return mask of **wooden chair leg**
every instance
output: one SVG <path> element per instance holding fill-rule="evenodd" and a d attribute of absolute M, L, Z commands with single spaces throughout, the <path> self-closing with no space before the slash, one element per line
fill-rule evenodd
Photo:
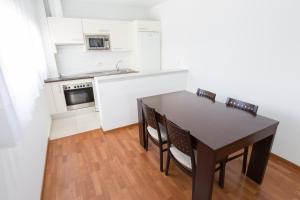
<path fill-rule="evenodd" d="M 149 137 L 147 131 L 146 134 L 146 151 L 148 151 Z"/>
<path fill-rule="evenodd" d="M 222 188 L 224 188 L 225 180 L 225 174 L 226 164 L 226 160 L 224 160 L 220 162 L 220 166 L 219 179 L 219 186 Z"/>
<path fill-rule="evenodd" d="M 160 171 L 163 172 L 163 150 L 161 145 L 160 148 Z"/>
<path fill-rule="evenodd" d="M 168 149 L 167 155 L 166 168 L 165 175 L 168 176 L 169 169 L 170 161 L 170 154 Z"/>
<path fill-rule="evenodd" d="M 249 147 L 245 147 L 244 149 L 243 162 L 242 173 L 245 174 L 246 173 L 247 165 L 248 155 Z"/>
<path fill-rule="evenodd" d="M 192 191 L 196 190 L 195 189 L 195 185 L 196 171 L 196 165 L 192 166 Z"/>
<path fill-rule="evenodd" d="M 196 190 L 195 189 L 195 175 L 197 174 L 193 173 L 192 176 L 192 191 Z"/>

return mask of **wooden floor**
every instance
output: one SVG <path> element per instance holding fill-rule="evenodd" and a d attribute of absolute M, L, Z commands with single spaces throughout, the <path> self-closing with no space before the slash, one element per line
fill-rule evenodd
<path fill-rule="evenodd" d="M 43 193 L 43 200 L 94 200 L 98 199 L 105 200 L 162 200 L 166 199 L 171 200 L 191 200 L 191 178 L 182 172 L 171 162 L 170 174 L 168 177 L 159 171 L 159 155 L 156 146 L 152 145 L 147 153 L 139 144 L 138 139 L 138 127 L 134 126 L 104 134 L 99 130 L 89 132 L 49 142 L 49 146 Z M 246 199 L 295 200 L 300 198 L 300 173 L 299 169 L 280 160 L 271 156 L 263 185 L 258 185 L 241 174 L 241 159 L 228 164 L 226 172 L 226 180 L 224 189 L 220 189 L 217 184 L 218 175 L 215 176 L 215 183 L 213 193 L 213 199 Z"/>

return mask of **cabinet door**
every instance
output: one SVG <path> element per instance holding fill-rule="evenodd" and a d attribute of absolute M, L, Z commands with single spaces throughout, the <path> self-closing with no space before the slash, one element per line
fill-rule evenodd
<path fill-rule="evenodd" d="M 133 50 L 133 26 L 132 22 L 120 21 L 114 21 L 113 24 L 113 26 L 111 34 L 111 47 L 112 51 L 129 51 Z"/>
<path fill-rule="evenodd" d="M 46 84 L 45 85 L 45 92 L 48 106 L 49 112 L 50 114 L 54 114 L 57 113 L 55 102 L 52 90 L 52 84 L 48 83 Z"/>
<path fill-rule="evenodd" d="M 61 83 L 53 83 L 52 86 L 52 92 L 55 105 L 56 109 L 56 113 L 60 113 L 67 112 L 66 102 L 65 99 L 64 95 L 63 86 Z"/>
<path fill-rule="evenodd" d="M 139 42 L 138 51 L 138 57 L 140 69 L 140 71 L 145 72 L 156 72 L 161 70 L 161 50 L 160 33 L 156 32 L 139 32 L 138 37 L 138 44 Z"/>
<path fill-rule="evenodd" d="M 88 19 L 82 19 L 83 27 L 83 33 L 86 34 L 110 34 L 112 30 L 112 25 L 113 27 L 112 21 L 108 20 L 89 19 Z"/>
<path fill-rule="evenodd" d="M 82 23 L 81 19 L 65 18 L 53 17 L 49 17 L 48 20 L 49 30 L 54 44 L 58 45 L 69 44 L 82 44 L 84 43 L 84 39 L 82 29 Z"/>

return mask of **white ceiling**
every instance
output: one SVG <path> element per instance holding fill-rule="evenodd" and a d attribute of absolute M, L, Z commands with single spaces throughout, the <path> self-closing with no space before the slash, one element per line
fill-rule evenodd
<path fill-rule="evenodd" d="M 167 0 L 85 0 L 88 2 L 98 2 L 106 4 L 113 4 L 129 6 L 146 7 L 151 7 L 156 5 Z M 77 0 L 73 0 L 75 1 Z"/>

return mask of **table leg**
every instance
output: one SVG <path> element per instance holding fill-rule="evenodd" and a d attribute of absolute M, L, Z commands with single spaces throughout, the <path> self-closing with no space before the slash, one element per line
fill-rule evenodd
<path fill-rule="evenodd" d="M 210 200 L 212 196 L 213 183 L 215 170 L 216 160 L 215 152 L 206 146 L 198 142 L 197 147 L 197 162 L 196 175 L 193 179 L 193 188 L 192 199 L 195 200 Z"/>
<path fill-rule="evenodd" d="M 247 176 L 256 182 L 260 184 L 262 183 L 266 169 L 273 141 L 274 137 L 274 135 L 272 135 L 268 137 L 255 143 L 254 144 L 252 150 L 251 156 L 247 172 Z"/>
<path fill-rule="evenodd" d="M 145 138 L 145 127 L 144 118 L 142 110 L 142 101 L 141 99 L 137 99 L 138 116 L 139 133 L 139 139 L 140 143 L 144 148 L 146 147 Z"/>

